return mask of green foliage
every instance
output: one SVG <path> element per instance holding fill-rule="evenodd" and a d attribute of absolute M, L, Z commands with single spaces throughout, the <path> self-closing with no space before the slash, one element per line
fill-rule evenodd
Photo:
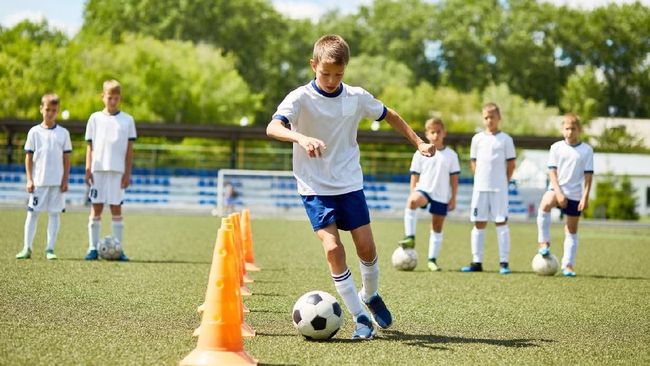
<path fill-rule="evenodd" d="M 607 128 L 602 131 L 600 136 L 596 136 L 592 137 L 597 141 L 596 147 L 601 151 L 629 153 L 636 152 L 647 152 L 647 149 L 644 145 L 643 139 L 635 136 L 627 132 L 627 129 L 625 125 L 621 125 L 615 127 Z"/>
<path fill-rule="evenodd" d="M 587 126 L 592 119 L 605 111 L 602 109 L 605 89 L 605 85 L 597 80 L 595 67 L 587 66 L 570 76 L 564 89 L 562 90 L 560 104 L 563 109 L 567 112 L 572 112 L 578 114 L 582 120 L 583 126 Z"/>
<path fill-rule="evenodd" d="M 585 213 L 585 217 L 591 218 L 629 220 L 638 220 L 639 216 L 636 210 L 636 199 L 634 195 L 635 191 L 628 176 L 623 176 L 620 181 L 614 177 L 610 175 L 601 180 L 596 183 L 596 191 L 595 189 L 596 198 L 591 201 Z"/>

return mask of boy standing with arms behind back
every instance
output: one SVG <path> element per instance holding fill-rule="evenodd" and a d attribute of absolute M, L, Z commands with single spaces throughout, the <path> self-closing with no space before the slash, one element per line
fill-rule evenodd
<path fill-rule="evenodd" d="M 489 220 L 495 221 L 498 242 L 500 262 L 500 274 L 507 274 L 511 272 L 508 261 L 510 248 L 510 235 L 507 223 L 508 211 L 508 185 L 514 171 L 516 155 L 513 140 L 509 135 L 499 130 L 498 127 L 501 117 L 498 106 L 493 103 L 487 103 L 483 108 L 482 113 L 485 130 L 473 136 L 470 150 L 471 168 L 474 173 L 474 181 L 472 198 L 470 208 L 470 218 L 474 225 L 471 234 L 472 261 L 470 265 L 461 268 L 461 272 L 479 272 L 483 270 L 482 266 L 485 236 L 485 229 Z"/>
<path fill-rule="evenodd" d="M 24 230 L 24 246 L 22 251 L 16 255 L 16 259 L 29 259 L 31 255 L 34 236 L 36 232 L 39 212 L 48 211 L 46 258 L 50 260 L 55 260 L 54 248 L 60 225 L 60 214 L 65 208 L 64 192 L 68 191 L 68 183 L 70 168 L 70 154 L 72 150 L 70 136 L 68 130 L 57 124 L 56 119 L 59 109 L 59 97 L 54 94 L 45 94 L 41 100 L 40 111 L 43 117 L 42 123 L 31 128 L 28 133 L 25 145 L 25 165 L 27 181 L 26 189 L 29 194 L 28 209 Z"/>
<path fill-rule="evenodd" d="M 101 225 L 101 214 L 105 203 L 109 204 L 112 217 L 112 229 L 113 237 L 123 246 L 123 223 L 121 213 L 121 207 L 124 196 L 124 191 L 128 186 L 130 181 L 133 156 L 133 143 L 137 137 L 133 117 L 119 109 L 121 98 L 121 84 L 115 80 L 108 80 L 103 83 L 103 89 L 102 98 L 105 108 L 101 111 L 93 113 L 88 120 L 85 138 L 88 143 L 86 155 L 86 183 L 90 186 L 89 197 L 92 204 L 88 227 L 89 235 L 89 247 L 85 260 L 98 260 L 97 246 L 99 241 Z M 128 261 L 128 257 L 122 252 L 118 260 Z"/>
<path fill-rule="evenodd" d="M 320 38 L 315 44 L 310 65 L 316 76 L 311 82 L 292 91 L 279 106 L 267 128 L 267 135 L 275 139 L 293 143 L 293 170 L 301 197 L 312 226 L 322 243 L 336 289 L 356 323 L 353 339 L 369 339 L 374 337 L 375 331 L 363 304 L 369 309 L 380 328 L 388 328 L 392 322 L 392 316 L 378 293 L 379 269 L 375 244 L 371 230 L 369 212 L 363 192 L 363 176 L 360 164 L 360 152 L 356 139 L 359 122 L 364 118 L 379 120 L 385 119 L 425 155 L 429 156 L 435 153 L 435 146 L 423 142 L 395 111 L 387 108 L 364 89 L 346 85 L 342 81 L 350 55 L 348 44 L 339 35 L 328 35 Z M 351 232 L 358 257 L 362 281 L 361 291 L 357 294 L 353 277 L 346 263 L 345 253 L 338 229 Z"/>

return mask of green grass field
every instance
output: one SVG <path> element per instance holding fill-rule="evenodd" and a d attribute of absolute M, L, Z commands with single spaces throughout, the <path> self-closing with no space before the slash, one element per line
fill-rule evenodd
<path fill-rule="evenodd" d="M 530 271 L 530 261 L 535 250 L 536 229 L 533 223 L 512 223 L 511 276 L 499 276 L 495 232 L 490 225 L 486 243 L 486 273 L 462 274 L 456 270 L 470 261 L 469 222 L 448 222 L 440 263 L 444 271 L 435 274 L 425 271 L 427 223 L 421 220 L 418 227 L 420 264 L 415 272 L 396 272 L 390 265 L 390 255 L 403 229 L 399 220 L 377 220 L 372 225 L 379 249 L 381 270 L 380 291 L 395 316 L 394 326 L 371 341 L 351 342 L 352 321 L 346 312 L 342 330 L 329 342 L 310 342 L 297 335 L 291 323 L 291 309 L 296 299 L 307 290 L 320 289 L 336 295 L 320 246 L 307 221 L 261 220 L 252 221 L 256 258 L 263 271 L 250 274 L 256 281 L 249 286 L 255 294 L 244 301 L 252 311 L 245 321 L 257 331 L 257 337 L 245 340 L 245 350 L 263 364 L 284 365 L 362 365 L 499 364 L 650 364 L 650 227 L 582 225 L 576 278 L 540 278 Z M 50 263 L 43 258 L 46 217 L 42 214 L 32 260 L 16 261 L 13 256 L 21 249 L 25 211 L 2 209 L 0 231 L 0 365 L 103 364 L 176 364 L 197 345 L 190 333 L 201 323 L 195 307 L 203 302 L 218 222 L 214 217 L 191 215 L 161 215 L 126 212 L 126 251 L 133 261 L 126 263 L 100 261 L 89 263 L 82 260 L 87 246 L 87 212 L 65 213 L 56 251 L 61 260 Z M 344 234 L 350 264 L 359 287 L 358 266 L 349 235 Z M 562 243 L 561 225 L 553 225 L 553 242 Z M 110 224 L 105 214 L 102 232 L 107 233 Z M 561 256 L 561 249 L 556 244 L 555 253 Z"/>

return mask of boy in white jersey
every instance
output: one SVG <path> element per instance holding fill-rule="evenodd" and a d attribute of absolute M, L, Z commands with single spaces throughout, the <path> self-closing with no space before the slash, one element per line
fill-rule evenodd
<path fill-rule="evenodd" d="M 553 207 L 560 207 L 566 217 L 564 248 L 564 253 L 562 261 L 563 275 L 569 277 L 575 277 L 575 260 L 578 244 L 578 223 L 581 212 L 588 207 L 588 200 L 592 183 L 593 169 L 593 149 L 587 144 L 580 141 L 581 128 L 579 119 L 573 112 L 563 116 L 562 131 L 564 139 L 553 144 L 550 149 L 548 162 L 549 172 L 549 189 L 542 198 L 537 216 L 539 253 L 547 257 L 550 253 L 550 231 L 551 221 L 550 212 Z"/>
<path fill-rule="evenodd" d="M 456 152 L 444 145 L 444 140 L 446 133 L 442 120 L 437 118 L 426 121 L 425 126 L 426 137 L 437 149 L 436 155 L 428 158 L 417 152 L 413 156 L 410 168 L 411 175 L 410 184 L 410 194 L 407 200 L 404 216 L 405 238 L 398 243 L 405 248 L 413 248 L 415 244 L 415 237 L 417 218 L 417 208 L 429 206 L 429 211 L 432 215 L 432 221 L 429 241 L 428 268 L 432 271 L 440 271 L 437 261 L 442 244 L 443 236 L 442 229 L 447 212 L 455 209 L 458 186 L 458 179 L 460 172 L 458 156 Z"/>
<path fill-rule="evenodd" d="M 356 140 L 358 125 L 363 118 L 378 120 L 385 119 L 425 155 L 434 155 L 435 147 L 421 140 L 396 112 L 387 108 L 364 89 L 345 85 L 342 81 L 350 53 L 347 43 L 339 35 L 328 35 L 320 38 L 315 44 L 310 64 L 316 75 L 314 80 L 288 94 L 278 108 L 267 128 L 267 135 L 278 140 L 293 142 L 293 171 L 298 183 L 298 192 L 301 196 L 313 229 L 321 240 L 336 289 L 356 323 L 353 339 L 371 339 L 376 332 L 362 303 L 367 306 L 380 328 L 388 328 L 392 322 L 392 317 L 377 290 L 379 273 L 376 249 L 370 226 L 369 213 L 363 191 L 363 177 L 360 164 L 359 148 Z M 351 273 L 346 264 L 344 248 L 339 233 L 339 229 L 351 232 L 360 261 L 362 288 L 358 295 Z"/>
<path fill-rule="evenodd" d="M 516 154 L 512 138 L 497 128 L 501 118 L 500 112 L 497 104 L 489 103 L 482 108 L 482 113 L 485 130 L 474 135 L 471 142 L 470 154 L 471 168 L 474 173 L 474 181 L 472 198 L 470 208 L 470 219 L 474 224 L 471 234 L 472 261 L 470 265 L 461 268 L 461 272 L 479 272 L 483 270 L 482 266 L 484 249 L 485 229 L 489 220 L 495 221 L 498 242 L 501 274 L 509 274 L 511 271 L 509 267 L 510 235 L 507 223 L 508 207 L 508 185 L 514 171 Z"/>
<path fill-rule="evenodd" d="M 98 256 L 97 247 L 100 235 L 101 223 L 101 214 L 105 203 L 109 205 L 112 216 L 112 236 L 121 243 L 123 249 L 123 232 L 124 226 L 121 213 L 121 207 L 124 196 L 124 191 L 130 183 L 133 154 L 133 143 L 137 136 L 133 117 L 119 109 L 121 98 L 121 84 L 115 80 L 104 81 L 102 97 L 105 108 L 101 111 L 93 113 L 88 120 L 85 137 L 88 142 L 86 156 L 86 183 L 90 186 L 89 197 L 91 204 L 91 211 L 88 225 L 89 237 L 89 247 L 85 260 L 96 260 Z M 118 260 L 128 261 L 128 257 L 122 252 Z"/>
<path fill-rule="evenodd" d="M 48 218 L 46 256 L 47 260 L 55 260 L 54 248 L 60 225 L 60 214 L 65 208 L 64 192 L 68 191 L 68 183 L 70 168 L 70 154 L 72 150 L 69 131 L 56 123 L 56 119 L 59 109 L 59 97 L 55 94 L 45 94 L 41 100 L 40 111 L 43 117 L 43 121 L 29 130 L 24 148 L 26 153 L 25 162 L 26 175 L 27 179 L 26 190 L 30 193 L 24 230 L 24 245 L 22 251 L 16 255 L 16 259 L 27 259 L 31 258 L 33 240 L 36 232 L 39 212 L 48 211 Z"/>

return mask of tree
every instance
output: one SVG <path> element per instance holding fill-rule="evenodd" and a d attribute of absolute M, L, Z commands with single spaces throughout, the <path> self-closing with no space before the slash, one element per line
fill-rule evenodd
<path fill-rule="evenodd" d="M 567 112 L 572 112 L 579 115 L 584 125 L 588 125 L 593 118 L 604 112 L 604 97 L 605 85 L 597 79 L 595 67 L 587 66 L 579 70 L 568 78 L 566 85 L 561 92 L 560 106 Z"/>
<path fill-rule="evenodd" d="M 634 190 L 628 176 L 623 176 L 620 181 L 620 188 L 618 187 L 619 181 L 610 174 L 603 179 L 597 182 L 595 191 L 596 197 L 589 205 L 584 216 L 591 218 L 628 220 L 638 220 L 639 216 L 636 210 L 636 200 L 634 196 Z"/>
<path fill-rule="evenodd" d="M 597 142 L 597 148 L 602 151 L 621 152 L 625 152 L 629 153 L 634 152 L 643 152 L 647 151 L 641 138 L 635 136 L 627 132 L 627 129 L 625 125 L 621 125 L 604 129 L 600 136 L 593 136 Z"/>

